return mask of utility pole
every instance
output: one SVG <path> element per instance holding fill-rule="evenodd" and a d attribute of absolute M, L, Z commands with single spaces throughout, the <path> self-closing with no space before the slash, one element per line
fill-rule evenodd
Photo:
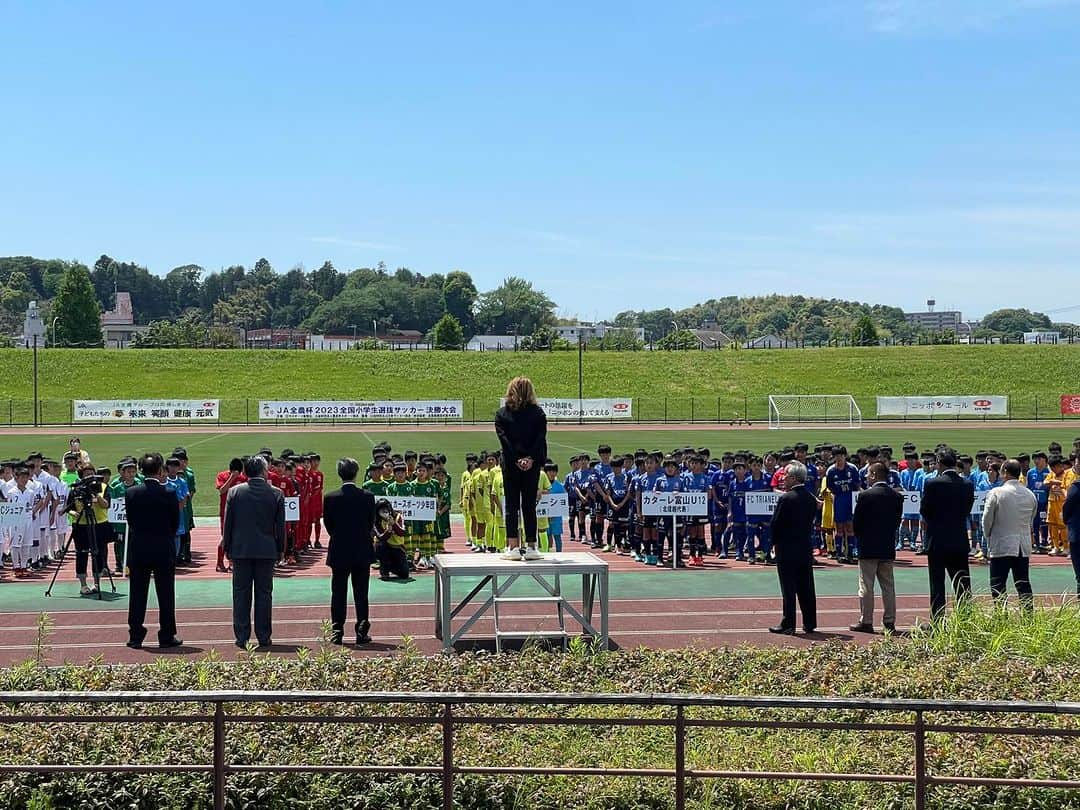
<path fill-rule="evenodd" d="M 579 406 L 578 410 L 579 414 L 579 424 L 583 424 L 583 357 L 584 345 L 583 336 L 579 330 L 578 339 L 579 356 L 578 371 L 579 393 Z"/>

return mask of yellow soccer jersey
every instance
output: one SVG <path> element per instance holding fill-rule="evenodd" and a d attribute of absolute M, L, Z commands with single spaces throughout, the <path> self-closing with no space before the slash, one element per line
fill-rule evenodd
<path fill-rule="evenodd" d="M 1044 486 L 1048 493 L 1047 524 L 1063 526 L 1064 522 L 1062 511 L 1067 491 L 1065 487 L 1065 473 L 1060 478 L 1051 471 L 1045 478 Z M 1053 485 L 1056 483 L 1060 485 L 1056 490 Z"/>
<path fill-rule="evenodd" d="M 472 497 L 474 510 L 478 520 L 485 523 L 490 515 L 490 491 L 491 479 L 490 472 L 486 469 L 479 469 L 473 472 L 472 481 Z"/>
<path fill-rule="evenodd" d="M 1071 487 L 1080 477 L 1080 473 L 1075 472 L 1071 467 L 1064 472 L 1064 489 L 1066 494 Z"/>
<path fill-rule="evenodd" d="M 821 490 L 820 494 L 823 501 L 821 527 L 825 530 L 831 530 L 835 528 L 833 505 L 833 492 L 828 488 L 826 480 L 823 478 L 821 482 Z"/>
<path fill-rule="evenodd" d="M 503 507 L 505 496 L 504 484 L 502 472 L 500 468 L 497 467 L 490 471 L 491 476 L 490 480 L 491 484 L 490 488 L 492 513 L 496 523 L 500 526 L 505 526 L 505 516 Z"/>
<path fill-rule="evenodd" d="M 539 494 L 542 495 L 550 491 L 551 487 L 551 483 L 546 474 L 541 473 L 539 483 Z M 538 532 L 546 532 L 549 527 L 549 519 L 545 517 L 546 518 L 538 518 L 537 523 Z"/>
<path fill-rule="evenodd" d="M 472 484 L 472 473 L 466 469 L 462 472 L 459 487 L 460 497 L 459 501 L 463 514 L 467 515 L 471 513 L 471 495 L 470 491 Z"/>

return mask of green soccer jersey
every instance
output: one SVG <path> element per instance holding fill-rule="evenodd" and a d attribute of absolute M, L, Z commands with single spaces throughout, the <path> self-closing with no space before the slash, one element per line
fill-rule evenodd
<path fill-rule="evenodd" d="M 447 480 L 445 484 L 439 487 L 439 506 L 440 510 L 446 507 L 446 511 L 437 515 L 436 524 L 436 536 L 441 539 L 447 538 L 451 536 L 450 513 L 448 506 L 451 502 L 452 492 L 452 488 L 449 479 L 447 475 Z"/>
<path fill-rule="evenodd" d="M 408 497 L 414 494 L 413 489 L 414 485 L 413 482 L 407 481 L 399 483 L 395 479 L 387 483 L 385 493 L 387 497 Z"/>
<path fill-rule="evenodd" d="M 195 527 L 193 509 L 193 502 L 196 491 L 196 479 L 194 471 L 190 467 L 183 470 L 184 477 L 188 486 L 189 496 L 184 506 L 184 516 L 188 532 Z"/>
<path fill-rule="evenodd" d="M 415 482 L 412 486 L 412 496 L 417 497 L 434 498 L 438 501 L 439 495 L 439 486 L 437 482 L 431 479 L 425 482 Z M 413 534 L 432 534 L 434 531 L 434 521 L 427 521 L 416 520 L 411 521 Z"/>
<path fill-rule="evenodd" d="M 369 492 L 376 498 L 387 497 L 387 492 L 388 483 L 384 480 L 376 481 L 368 480 L 363 483 L 362 488 Z"/>

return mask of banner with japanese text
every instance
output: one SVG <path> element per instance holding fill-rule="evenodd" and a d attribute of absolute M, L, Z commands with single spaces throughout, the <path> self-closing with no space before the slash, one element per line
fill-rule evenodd
<path fill-rule="evenodd" d="M 463 418 L 463 401 L 259 401 L 259 420 L 310 420 L 314 419 L 337 420 L 373 420 L 412 419 L 459 420 Z"/>
<path fill-rule="evenodd" d="M 73 400 L 73 420 L 77 422 L 85 421 L 104 422 L 179 420 L 217 421 L 220 416 L 219 399 L 199 400 Z"/>

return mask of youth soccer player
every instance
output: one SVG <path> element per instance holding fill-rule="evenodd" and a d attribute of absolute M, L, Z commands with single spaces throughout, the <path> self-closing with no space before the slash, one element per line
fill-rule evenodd
<path fill-rule="evenodd" d="M 1066 466 L 1064 458 L 1059 455 L 1053 455 L 1047 460 L 1050 472 L 1044 481 L 1044 486 L 1047 491 L 1047 527 L 1050 546 L 1049 554 L 1053 556 L 1069 556 L 1069 546 L 1066 527 L 1063 516 L 1063 507 L 1067 492 L 1065 485 Z"/>
<path fill-rule="evenodd" d="M 769 553 L 771 549 L 769 533 L 770 515 L 746 515 L 746 557 L 749 564 L 770 562 Z M 744 481 L 744 492 L 765 491 L 771 491 L 771 480 L 766 475 L 760 458 L 754 456 L 750 461 L 750 474 Z"/>
<path fill-rule="evenodd" d="M 10 529 L 11 553 L 14 578 L 23 578 L 30 575 L 27 554 L 33 523 L 32 510 L 37 499 L 35 491 L 30 485 L 30 468 L 21 462 L 14 470 L 14 486 L 6 489 L 6 498 L 9 503 L 22 505 L 27 515 Z"/>
<path fill-rule="evenodd" d="M 628 534 L 630 523 L 630 502 L 633 496 L 630 476 L 624 472 L 624 459 L 620 457 L 612 459 L 611 464 L 612 471 L 603 483 L 603 497 L 607 507 L 609 520 L 607 542 L 603 551 L 614 551 L 621 556 L 629 552 Z"/>
<path fill-rule="evenodd" d="M 488 542 L 487 526 L 491 518 L 490 507 L 490 475 L 487 470 L 486 450 L 478 455 L 478 467 L 474 470 L 471 480 L 472 484 L 471 495 L 475 516 L 476 536 L 481 551 L 490 552 L 495 550 Z"/>
<path fill-rule="evenodd" d="M 472 550 L 478 550 L 475 536 L 475 520 L 471 498 L 471 478 L 476 465 L 476 458 L 475 454 L 470 453 L 465 456 L 466 466 L 459 483 L 459 504 L 462 512 L 467 545 Z"/>
<path fill-rule="evenodd" d="M 728 505 L 731 483 L 734 477 L 732 466 L 734 462 L 733 454 L 726 452 L 722 454 L 719 468 L 713 473 L 710 479 L 710 504 L 712 552 L 719 558 L 727 559 Z"/>
<path fill-rule="evenodd" d="M 685 482 L 679 471 L 679 462 L 673 457 L 668 457 L 663 460 L 663 472 L 657 477 L 653 491 L 658 492 L 676 493 L 685 491 Z M 676 518 L 674 532 L 670 537 L 670 546 L 675 566 L 682 567 L 681 555 L 683 526 L 681 520 Z M 658 543 L 657 559 L 656 566 L 663 566 L 665 551 L 662 536 Z M 666 518 L 660 518 L 664 523 L 668 522 Z"/>
<path fill-rule="evenodd" d="M 733 473 L 728 492 L 729 527 L 736 560 L 741 561 L 745 560 L 745 548 L 747 540 L 747 520 L 745 500 L 745 495 L 747 491 L 747 465 L 745 459 L 737 455 L 732 468 Z"/>
<path fill-rule="evenodd" d="M 1044 553 L 1049 550 L 1046 525 L 1048 502 L 1048 492 L 1045 481 L 1050 472 L 1047 462 L 1047 454 L 1040 451 L 1031 455 L 1033 466 L 1026 474 L 1027 487 L 1036 495 L 1038 503 L 1036 514 L 1033 520 L 1032 533 L 1033 549 Z"/>
<path fill-rule="evenodd" d="M 388 498 L 404 498 L 413 496 L 413 483 L 407 479 L 407 467 L 404 460 L 393 462 L 393 480 L 387 484 L 386 493 Z M 407 521 L 405 525 L 405 537 L 404 546 L 411 570 L 417 570 L 419 566 L 419 541 L 411 532 L 412 521 Z"/>
<path fill-rule="evenodd" d="M 118 475 L 108 484 L 107 493 L 109 501 L 120 501 L 124 500 L 127 490 L 137 485 L 136 478 L 137 463 L 133 457 L 126 457 L 118 463 Z M 128 573 L 124 563 L 127 531 L 127 523 L 112 523 L 112 529 L 115 540 L 114 548 L 115 570 L 127 577 Z"/>
<path fill-rule="evenodd" d="M 219 532 L 223 534 L 224 516 L 228 492 L 238 484 L 246 482 L 247 479 L 243 472 L 243 461 L 237 457 L 230 460 L 228 469 L 218 473 L 215 482 L 216 489 L 219 494 Z M 217 548 L 216 572 L 225 573 L 231 571 L 231 566 L 226 565 L 223 543 L 219 540 Z"/>
<path fill-rule="evenodd" d="M 408 521 L 413 525 L 407 529 L 407 534 L 411 534 L 414 538 L 420 555 L 418 567 L 425 569 L 431 565 L 437 548 L 435 534 L 435 522 L 424 520 Z M 425 458 L 420 460 L 415 469 L 416 473 L 416 480 L 412 484 L 412 497 L 435 498 L 438 504 L 439 492 L 439 486 L 431 477 L 434 466 L 433 459 Z"/>
<path fill-rule="evenodd" d="M 701 516 L 695 516 L 688 518 L 688 552 L 689 556 L 688 565 L 695 567 L 704 567 L 705 539 L 705 527 L 710 521 L 708 514 Z M 706 462 L 704 457 L 700 455 L 692 455 L 689 464 L 689 472 L 686 478 L 686 491 L 690 492 L 705 493 L 707 498 L 711 490 L 710 478 L 706 470 Z"/>
<path fill-rule="evenodd" d="M 569 516 L 567 521 L 568 536 L 571 541 L 576 540 L 576 522 L 579 498 L 576 486 L 576 474 L 578 469 L 579 461 L 578 456 L 574 455 L 569 460 L 569 471 L 566 476 L 563 485 L 568 497 L 568 508 Z"/>
<path fill-rule="evenodd" d="M 317 453 L 308 453 L 307 458 L 307 467 L 305 476 L 307 509 L 306 516 L 308 528 L 304 535 L 309 537 L 314 534 L 314 545 L 316 549 L 322 548 L 321 540 L 323 505 L 325 477 L 320 468 L 321 464 L 321 456 Z"/>
<path fill-rule="evenodd" d="M 191 532 L 195 525 L 193 509 L 193 502 L 197 489 L 195 472 L 189 465 L 188 455 L 184 447 L 177 447 L 172 455 L 180 461 L 180 474 L 185 480 L 187 491 L 187 497 L 184 503 L 181 518 L 181 523 L 184 528 L 180 553 L 177 561 L 191 564 L 192 560 L 191 549 Z"/>
<path fill-rule="evenodd" d="M 857 553 L 853 529 L 854 493 L 860 490 L 860 476 L 858 470 L 852 465 L 847 463 L 847 449 L 838 445 L 833 448 L 834 463 L 826 473 L 827 486 L 833 495 L 833 518 L 835 524 L 837 559 L 854 564 Z"/>
<path fill-rule="evenodd" d="M 452 498 L 452 487 L 449 475 L 444 466 L 436 464 L 434 480 L 438 486 L 439 496 L 437 516 L 435 524 L 435 536 L 437 553 L 446 553 L 445 542 L 451 535 L 451 526 L 450 517 Z"/>
<path fill-rule="evenodd" d="M 920 515 L 918 511 L 909 506 L 902 516 L 900 535 L 896 549 L 901 550 L 907 547 L 914 550 L 919 546 Z M 922 493 L 924 473 L 918 463 L 918 455 L 914 452 L 905 453 L 905 469 L 900 471 L 901 488 L 905 491 Z M 906 498 L 904 503 L 911 503 Z"/>
<path fill-rule="evenodd" d="M 658 536 L 657 528 L 659 521 L 658 517 L 651 515 L 645 515 L 642 501 L 646 495 L 654 492 L 660 475 L 658 468 L 658 460 L 655 455 L 649 454 L 645 461 L 645 471 L 640 479 L 637 494 L 637 513 L 642 516 L 642 538 L 643 562 L 647 565 L 657 565 L 658 558 L 656 548 Z"/>

